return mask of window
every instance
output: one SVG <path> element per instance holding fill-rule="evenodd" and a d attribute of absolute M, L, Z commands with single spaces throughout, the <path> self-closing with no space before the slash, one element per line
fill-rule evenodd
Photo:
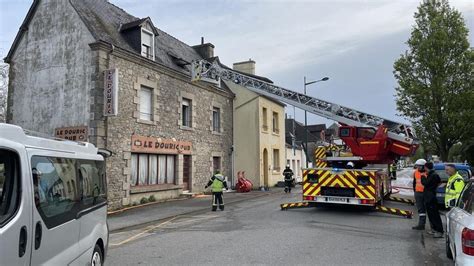
<path fill-rule="evenodd" d="M 273 170 L 276 171 L 280 171 L 280 162 L 279 149 L 274 149 L 273 152 Z"/>
<path fill-rule="evenodd" d="M 445 171 L 444 169 L 440 170 L 435 170 L 436 172 L 440 177 L 442 183 L 447 183 L 447 181 L 449 178 L 449 177 Z M 465 181 L 469 179 L 469 172 L 465 169 L 457 169 L 457 172 L 462 176 Z"/>
<path fill-rule="evenodd" d="M 467 183 L 460 197 L 458 204 L 458 206 L 467 212 L 471 214 L 473 213 L 474 207 L 473 200 L 474 202 L 474 185 L 471 183 Z"/>
<path fill-rule="evenodd" d="M 153 107 L 152 100 L 152 90 L 153 89 L 142 86 L 140 90 L 140 119 L 143 120 L 151 121 L 152 119 L 152 114 L 153 110 L 152 105 Z"/>
<path fill-rule="evenodd" d="M 376 133 L 375 129 L 371 128 L 357 128 L 357 134 L 358 138 L 368 139 L 372 139 L 375 135 Z"/>
<path fill-rule="evenodd" d="M 219 170 L 220 172 L 221 170 L 221 157 L 215 157 L 217 156 L 213 157 L 213 173 L 214 173 Z"/>
<path fill-rule="evenodd" d="M 154 60 L 154 48 L 153 50 L 154 44 L 154 34 L 145 29 L 142 29 L 141 33 L 142 51 L 141 49 L 142 56 L 146 57 L 146 58 Z"/>
<path fill-rule="evenodd" d="M 192 127 L 192 101 L 189 99 L 183 98 L 182 103 L 182 126 L 191 127 Z"/>
<path fill-rule="evenodd" d="M 172 155 L 141 154 L 132 154 L 132 165 L 131 182 L 132 186 L 141 186 L 163 184 L 175 184 L 176 170 L 175 171 L 176 160 L 176 156 Z"/>
<path fill-rule="evenodd" d="M 268 130 L 267 117 L 267 108 L 263 108 L 262 113 L 262 117 L 263 121 L 262 125 L 264 126 L 262 126 L 264 131 L 267 131 Z"/>
<path fill-rule="evenodd" d="M 220 109 L 215 107 L 213 109 L 213 118 L 212 116 L 213 130 L 215 132 L 220 132 Z"/>
<path fill-rule="evenodd" d="M 82 195 L 82 207 L 88 208 L 100 203 L 105 203 L 107 199 L 106 194 L 106 190 L 105 163 L 102 161 L 96 161 L 78 160 L 77 165 L 79 170 L 78 173 L 80 190 L 79 195 Z M 71 185 L 72 193 L 69 194 L 73 197 L 76 190 L 75 181 L 71 179 Z"/>
<path fill-rule="evenodd" d="M 10 151 L 4 150 L 0 150 L 0 227 L 1 227 L 12 218 L 16 211 L 19 205 L 20 199 L 20 180 L 21 178 L 19 164 L 19 160 L 18 156 L 14 153 Z"/>
<path fill-rule="evenodd" d="M 273 112 L 272 119 L 272 128 L 273 132 L 278 134 L 279 132 L 278 115 L 278 113 L 277 112 Z"/>
<path fill-rule="evenodd" d="M 104 163 L 99 161 L 79 160 L 64 158 L 37 156 L 33 156 L 31 161 L 34 187 L 34 196 L 36 208 L 43 219 L 47 227 L 51 228 L 76 218 L 79 212 L 98 204 L 106 204 L 106 189 Z"/>

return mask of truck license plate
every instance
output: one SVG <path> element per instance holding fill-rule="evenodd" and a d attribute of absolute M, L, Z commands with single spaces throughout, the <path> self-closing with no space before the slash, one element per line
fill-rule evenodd
<path fill-rule="evenodd" d="M 331 202 L 342 202 L 344 203 L 348 201 L 344 198 L 328 197 L 326 197 L 326 201 Z"/>

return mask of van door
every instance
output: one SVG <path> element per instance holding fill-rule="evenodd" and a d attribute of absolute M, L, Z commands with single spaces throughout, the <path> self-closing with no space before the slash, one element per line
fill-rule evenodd
<path fill-rule="evenodd" d="M 30 261 L 32 240 L 32 235 L 31 198 L 29 192 L 31 192 L 31 184 L 27 178 L 28 173 L 28 169 L 26 165 L 22 163 L 20 158 L 24 158 L 24 163 L 26 160 L 26 153 L 20 154 L 12 149 L 5 148 L 5 144 L 0 138 L 0 265 L 29 265 Z M 19 145 L 17 151 L 22 151 Z"/>
<path fill-rule="evenodd" d="M 35 150 L 29 151 L 34 192 L 34 197 L 33 224 L 37 238 L 32 253 L 31 265 L 66 265 L 72 262 L 80 255 L 78 251 L 79 223 L 75 218 L 80 208 L 80 199 L 77 187 L 77 181 L 75 165 L 75 159 L 71 158 L 67 158 L 64 154 L 48 151 Z"/>
<path fill-rule="evenodd" d="M 95 245 L 100 238 L 103 245 L 107 244 L 107 237 L 108 233 L 107 228 L 107 204 L 106 189 L 105 168 L 104 161 L 84 160 L 77 160 L 77 165 L 79 185 L 82 201 L 82 210 L 79 214 L 80 227 L 79 246 L 80 251 L 89 263 L 91 259 Z M 102 254 L 102 261 L 104 256 L 106 254 Z M 105 246 L 101 247 L 105 250 Z"/>

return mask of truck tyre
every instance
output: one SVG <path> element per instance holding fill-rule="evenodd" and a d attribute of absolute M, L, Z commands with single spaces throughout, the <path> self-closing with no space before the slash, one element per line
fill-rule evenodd
<path fill-rule="evenodd" d="M 103 256 L 102 251 L 99 245 L 97 243 L 94 248 L 93 254 L 91 260 L 91 265 L 94 266 L 101 266 L 103 263 Z"/>

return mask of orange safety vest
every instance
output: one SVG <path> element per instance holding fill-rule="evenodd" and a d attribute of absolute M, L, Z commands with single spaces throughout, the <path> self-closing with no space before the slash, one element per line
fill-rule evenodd
<path fill-rule="evenodd" d="M 415 169 L 414 175 L 416 183 L 415 186 L 415 191 L 418 192 L 422 192 L 424 191 L 424 187 L 421 182 L 421 180 L 422 176 L 426 177 L 427 175 L 427 173 L 425 172 L 421 172 L 417 169 L 416 171 Z"/>

